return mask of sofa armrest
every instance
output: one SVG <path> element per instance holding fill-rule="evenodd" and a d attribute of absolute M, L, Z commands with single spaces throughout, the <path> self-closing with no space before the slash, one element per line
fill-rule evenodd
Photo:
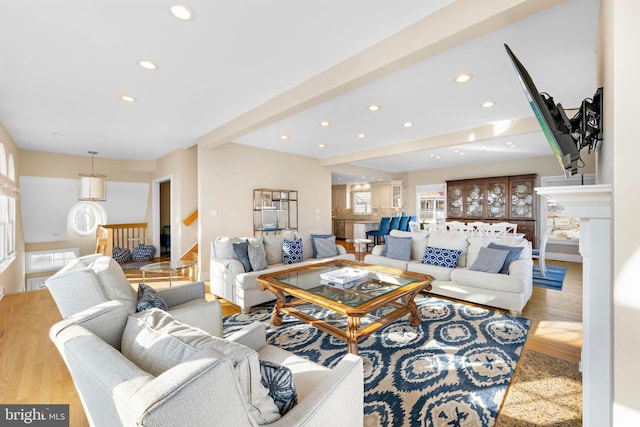
<path fill-rule="evenodd" d="M 56 274 L 45 281 L 45 285 L 51 294 L 55 302 L 62 317 L 65 318 L 96 305 L 110 300 L 103 291 L 102 285 L 98 277 L 94 272 L 87 268 L 77 269 Z"/>
<path fill-rule="evenodd" d="M 337 244 L 336 245 L 337 253 L 338 255 L 342 255 L 347 254 L 347 251 L 345 247 L 341 245 Z"/>
<path fill-rule="evenodd" d="M 139 387 L 132 386 L 127 381 L 115 388 L 113 394 L 117 410 L 123 425 L 167 426 L 185 425 L 185 420 L 192 420 L 191 425 L 255 426 L 243 401 L 231 361 L 227 359 L 219 359 L 212 355 L 207 355 L 206 350 L 200 352 L 197 358 L 177 365 Z M 209 416 L 215 416 L 215 422 L 207 421 Z"/>
<path fill-rule="evenodd" d="M 364 385 L 363 364 L 362 357 L 347 353 L 343 358 L 309 394 L 281 418 L 269 425 L 275 427 L 282 427 L 294 425 L 299 426 L 322 426 L 335 425 L 338 420 L 341 425 L 358 427 L 364 424 Z"/>
<path fill-rule="evenodd" d="M 212 257 L 210 261 L 210 287 L 211 293 L 237 305 L 234 289 L 234 283 L 236 275 L 244 273 L 244 268 L 241 262 L 235 259 L 217 258 Z"/>
<path fill-rule="evenodd" d="M 227 340 L 235 342 L 249 347 L 257 351 L 266 345 L 266 324 L 259 322 L 254 322 L 235 332 L 224 338 Z"/>
<path fill-rule="evenodd" d="M 382 256 L 385 246 L 386 245 L 375 245 L 371 252 L 371 255 L 375 255 Z"/>
<path fill-rule="evenodd" d="M 167 304 L 170 307 L 179 305 L 195 299 L 205 299 L 205 287 L 204 282 L 199 281 L 170 287 L 171 288 L 165 288 L 157 289 L 158 293 Z"/>

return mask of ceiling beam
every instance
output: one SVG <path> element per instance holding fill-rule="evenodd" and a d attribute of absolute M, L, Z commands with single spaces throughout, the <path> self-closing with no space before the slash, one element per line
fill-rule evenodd
<path fill-rule="evenodd" d="M 485 140 L 534 132 L 540 132 L 540 126 L 535 116 L 505 122 L 501 122 L 455 132 L 421 138 L 411 141 L 388 145 L 332 157 L 320 159 L 319 164 L 323 166 L 329 166 L 372 159 L 413 152 L 455 146 Z"/>

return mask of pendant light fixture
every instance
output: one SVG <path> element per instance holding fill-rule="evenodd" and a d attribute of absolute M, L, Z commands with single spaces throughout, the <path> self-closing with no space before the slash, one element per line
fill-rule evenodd
<path fill-rule="evenodd" d="M 106 176 L 104 175 L 94 173 L 94 155 L 99 154 L 93 150 L 88 152 L 91 156 L 91 174 L 80 174 L 80 188 L 78 201 L 106 201 Z"/>

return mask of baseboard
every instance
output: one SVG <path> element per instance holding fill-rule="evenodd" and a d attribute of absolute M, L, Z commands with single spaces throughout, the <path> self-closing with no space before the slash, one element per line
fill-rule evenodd
<path fill-rule="evenodd" d="M 546 260 L 555 260 L 560 261 L 575 262 L 582 263 L 582 259 L 581 255 L 577 254 L 570 254 L 560 253 L 546 252 L 545 257 Z"/>

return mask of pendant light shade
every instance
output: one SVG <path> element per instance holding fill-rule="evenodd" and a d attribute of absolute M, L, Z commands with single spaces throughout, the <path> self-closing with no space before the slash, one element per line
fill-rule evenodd
<path fill-rule="evenodd" d="M 88 151 L 91 156 L 91 174 L 80 174 L 80 188 L 78 200 L 81 201 L 106 201 L 106 176 L 104 175 L 94 173 L 94 155 L 98 153 L 94 151 Z"/>

